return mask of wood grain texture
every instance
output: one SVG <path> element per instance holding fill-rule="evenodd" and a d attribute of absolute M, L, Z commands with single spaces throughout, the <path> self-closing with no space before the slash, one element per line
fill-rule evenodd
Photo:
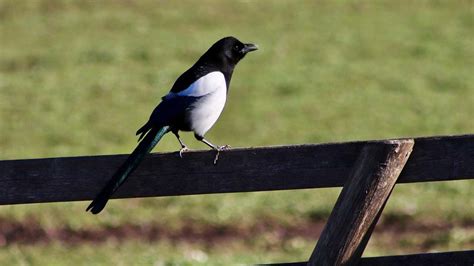
<path fill-rule="evenodd" d="M 368 143 L 362 150 L 354 166 L 349 178 L 344 186 L 325 227 L 310 258 L 308 265 L 357 265 L 373 228 L 400 174 L 412 151 L 414 140 L 402 140 L 386 141 L 384 145 Z"/>
<path fill-rule="evenodd" d="M 474 263 L 474 250 L 470 250 L 466 251 L 458 251 L 434 253 L 414 254 L 393 256 L 371 257 L 362 257 L 358 265 L 359 266 L 381 266 L 379 265 L 388 266 L 442 266 L 472 266 Z M 282 263 L 266 264 L 264 265 L 281 266 L 306 266 L 309 262 L 293 262 L 291 263 Z"/>
<path fill-rule="evenodd" d="M 384 141 L 355 142 L 237 149 L 222 152 L 217 165 L 213 165 L 215 151 L 202 151 L 186 153 L 182 160 L 177 153 L 150 154 L 113 197 L 117 198 L 187 195 L 196 194 L 261 191 L 329 187 L 342 186 L 348 177 L 352 167 L 363 146 L 369 143 L 380 144 Z M 0 204 L 9 204 L 89 200 L 93 198 L 128 155 L 97 156 L 75 157 L 0 161 Z M 450 180 L 474 179 L 474 135 L 421 138 L 415 139 L 415 148 L 398 182 L 403 183 Z"/>

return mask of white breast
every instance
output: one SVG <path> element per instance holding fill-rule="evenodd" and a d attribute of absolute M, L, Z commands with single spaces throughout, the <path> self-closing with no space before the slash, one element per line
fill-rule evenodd
<path fill-rule="evenodd" d="M 223 110 L 225 105 L 227 93 L 227 84 L 223 73 L 219 71 L 215 71 L 207 74 L 197 80 L 184 90 L 176 93 L 170 92 L 162 98 L 165 100 L 170 100 L 181 97 L 190 96 L 195 97 L 189 105 L 185 107 L 184 120 L 182 122 L 180 130 L 189 131 L 189 130 L 200 136 L 204 137 L 205 133 L 212 127 L 219 117 Z"/>
<path fill-rule="evenodd" d="M 201 97 L 190 105 L 187 109 L 185 120 L 189 123 L 190 129 L 200 136 L 204 136 L 207 131 L 212 127 L 219 117 L 223 110 L 225 105 L 227 93 L 227 87 L 224 75 L 218 71 L 208 73 L 208 74 L 200 78 L 192 84 L 186 89 L 174 95 L 183 96 L 188 96 Z"/>
<path fill-rule="evenodd" d="M 226 83 L 224 75 L 219 71 L 215 71 L 207 74 L 203 76 L 190 85 L 188 88 L 176 94 L 182 96 L 201 96 L 209 94 L 214 92 L 220 89 L 224 89 L 226 92 Z"/>

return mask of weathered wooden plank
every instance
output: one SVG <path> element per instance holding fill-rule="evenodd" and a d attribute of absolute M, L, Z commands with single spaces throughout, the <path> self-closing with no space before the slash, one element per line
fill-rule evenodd
<path fill-rule="evenodd" d="M 176 153 L 154 154 L 149 155 L 116 194 L 114 198 L 163 196 L 234 192 L 264 191 L 273 190 L 330 187 L 342 186 L 349 175 L 351 169 L 362 147 L 367 143 L 382 143 L 378 141 L 358 142 L 238 149 L 222 152 L 218 164 L 213 166 L 214 151 L 187 152 L 182 160 Z M 0 161 L 0 204 L 28 203 L 85 200 L 92 199 L 117 168 L 125 159 L 127 155 L 96 156 Z M 449 180 L 474 179 L 474 135 L 424 138 L 415 139 L 415 148 L 398 182 L 402 183 Z"/>
<path fill-rule="evenodd" d="M 450 252 L 430 253 L 416 254 L 392 256 L 372 257 L 363 257 L 358 265 L 361 266 L 401 266 L 399 265 L 408 266 L 441 266 L 439 265 L 448 266 L 457 266 L 474 265 L 474 250 L 469 250 L 467 251 L 456 251 Z M 281 266 L 306 266 L 309 262 L 294 262 L 292 263 L 282 263 L 266 264 L 264 265 Z"/>
<path fill-rule="evenodd" d="M 357 265 L 364 249 L 371 230 L 383 208 L 400 174 L 412 151 L 414 140 L 407 139 L 388 141 L 382 145 L 369 143 L 362 149 L 349 178 L 344 186 L 325 227 L 309 260 L 308 265 L 330 266 L 335 265 Z"/>
<path fill-rule="evenodd" d="M 438 266 L 442 265 L 447 266 L 457 266 L 474 265 L 474 249 L 469 251 L 461 251 L 438 253 L 431 253 L 419 254 L 405 255 L 385 257 L 381 257 L 363 258 L 362 262 L 358 265 L 367 266 L 377 266 L 381 265 L 388 266 L 398 266 L 402 265 L 407 266 Z"/>

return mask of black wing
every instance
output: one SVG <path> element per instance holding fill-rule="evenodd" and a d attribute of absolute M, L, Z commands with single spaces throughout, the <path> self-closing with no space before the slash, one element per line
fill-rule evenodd
<path fill-rule="evenodd" d="M 171 126 L 180 122 L 179 120 L 183 118 L 186 111 L 191 105 L 193 103 L 203 96 L 194 97 L 196 96 L 179 96 L 175 94 L 169 94 L 162 98 L 162 102 L 155 108 L 146 124 L 141 127 L 136 133 L 136 136 L 140 134 L 139 141 L 152 127 L 160 128 L 164 126 Z"/>

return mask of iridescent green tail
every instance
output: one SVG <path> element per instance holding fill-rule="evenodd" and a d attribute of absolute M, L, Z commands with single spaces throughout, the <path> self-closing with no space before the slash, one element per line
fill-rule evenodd
<path fill-rule="evenodd" d="M 90 210 L 93 214 L 97 214 L 102 211 L 109 199 L 116 190 L 125 182 L 129 175 L 133 172 L 143 159 L 145 155 L 149 153 L 156 145 L 165 134 L 169 131 L 169 127 L 167 126 L 160 128 L 152 128 L 138 145 L 132 153 L 116 172 L 101 191 L 87 208 L 86 211 Z"/>

